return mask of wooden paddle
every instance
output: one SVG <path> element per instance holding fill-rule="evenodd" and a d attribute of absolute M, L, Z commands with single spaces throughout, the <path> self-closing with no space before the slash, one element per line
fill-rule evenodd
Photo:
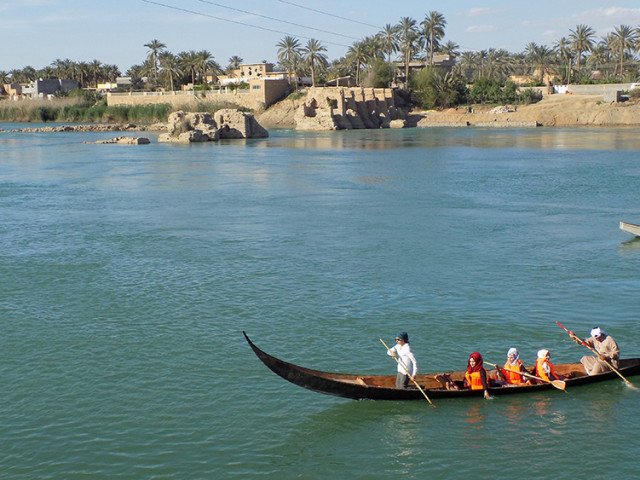
<path fill-rule="evenodd" d="M 433 407 L 435 406 L 424 391 L 409 372 L 407 368 L 401 360 L 397 356 L 393 356 L 397 363 L 402 367 L 406 374 L 419 390 L 425 398 L 429 404 Z M 390 349 L 382 339 L 379 341 L 386 347 L 387 351 Z"/>
<path fill-rule="evenodd" d="M 606 359 L 602 359 L 600 353 L 598 352 L 584 341 L 577 336 L 573 331 L 569 330 L 563 325 L 558 321 L 556 321 L 556 325 L 563 329 L 569 336 L 573 341 L 583 346 L 589 350 L 596 355 L 596 357 L 607 364 L 613 372 L 614 372 L 624 381 L 627 386 L 635 389 L 636 387 L 627 379 Z"/>
<path fill-rule="evenodd" d="M 505 368 L 485 361 L 483 362 L 499 370 L 504 370 L 509 371 L 515 373 L 547 383 L 549 383 L 556 388 L 565 391 L 566 387 L 566 382 L 561 380 L 546 380 L 540 377 L 535 376 L 526 372 L 523 372 Z"/>

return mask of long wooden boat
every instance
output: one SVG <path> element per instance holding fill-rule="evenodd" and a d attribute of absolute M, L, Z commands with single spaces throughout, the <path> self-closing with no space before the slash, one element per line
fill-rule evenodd
<path fill-rule="evenodd" d="M 255 345 L 243 330 L 244 337 L 258 358 L 270 369 L 279 376 L 296 385 L 316 392 L 353 399 L 388 400 L 425 400 L 422 394 L 417 388 L 395 389 L 395 375 L 362 375 L 326 372 L 305 368 L 279 359 L 265 352 Z M 415 379 L 431 399 L 470 397 L 482 397 L 483 390 L 447 390 L 435 378 L 435 373 L 430 374 L 418 374 Z M 586 375 L 580 362 L 570 364 L 555 364 L 556 370 L 559 374 L 572 377 L 566 379 L 566 388 L 620 378 L 613 372 L 607 372 L 591 376 Z M 541 383 L 521 386 L 506 386 L 489 388 L 491 395 L 497 396 L 554 389 L 550 383 Z M 640 357 L 621 360 L 619 371 L 626 377 L 640 374 Z M 450 373 L 451 378 L 460 385 L 464 377 L 464 371 Z"/>
<path fill-rule="evenodd" d="M 621 220 L 620 225 L 620 229 L 627 232 L 639 237 L 640 237 L 640 225 L 630 223 L 622 222 Z"/>

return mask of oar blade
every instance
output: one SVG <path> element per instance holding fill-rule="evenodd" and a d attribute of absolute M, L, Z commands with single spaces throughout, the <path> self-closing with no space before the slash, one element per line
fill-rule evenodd
<path fill-rule="evenodd" d="M 554 387 L 561 390 L 565 390 L 566 388 L 566 382 L 561 380 L 554 380 L 550 382 Z"/>

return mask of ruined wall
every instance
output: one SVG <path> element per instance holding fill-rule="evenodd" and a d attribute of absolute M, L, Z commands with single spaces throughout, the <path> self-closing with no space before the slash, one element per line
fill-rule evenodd
<path fill-rule="evenodd" d="M 394 89 L 382 88 L 347 87 L 313 87 L 308 90 L 306 99 L 299 109 L 295 116 L 296 128 L 302 130 L 324 130 L 403 127 L 406 114 L 396 106 Z"/>

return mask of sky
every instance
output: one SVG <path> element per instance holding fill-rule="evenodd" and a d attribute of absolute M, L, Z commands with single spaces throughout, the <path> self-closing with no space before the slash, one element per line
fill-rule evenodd
<path fill-rule="evenodd" d="M 345 55 L 349 45 L 362 38 L 377 33 L 387 24 L 397 24 L 402 17 L 410 17 L 420 22 L 432 9 L 442 13 L 447 21 L 445 41 L 451 40 L 460 45 L 462 51 L 501 48 L 520 53 L 529 42 L 551 46 L 579 24 L 591 25 L 599 39 L 621 24 L 640 27 L 640 2 L 621 0 L 611 2 L 604 0 L 538 0 L 534 2 L 486 0 L 482 1 L 366 0 L 82 0 L 13 0 L 0 2 L 0 70 L 8 71 L 26 67 L 43 68 L 57 59 L 117 64 L 123 73 L 134 64 L 142 64 L 149 50 L 144 45 L 155 39 L 165 44 L 171 53 L 192 50 L 209 50 L 221 66 L 226 67 L 231 56 L 238 55 L 247 63 L 276 62 L 277 44 L 285 35 L 296 36 L 302 44 L 312 37 L 326 45 L 329 61 Z"/>

